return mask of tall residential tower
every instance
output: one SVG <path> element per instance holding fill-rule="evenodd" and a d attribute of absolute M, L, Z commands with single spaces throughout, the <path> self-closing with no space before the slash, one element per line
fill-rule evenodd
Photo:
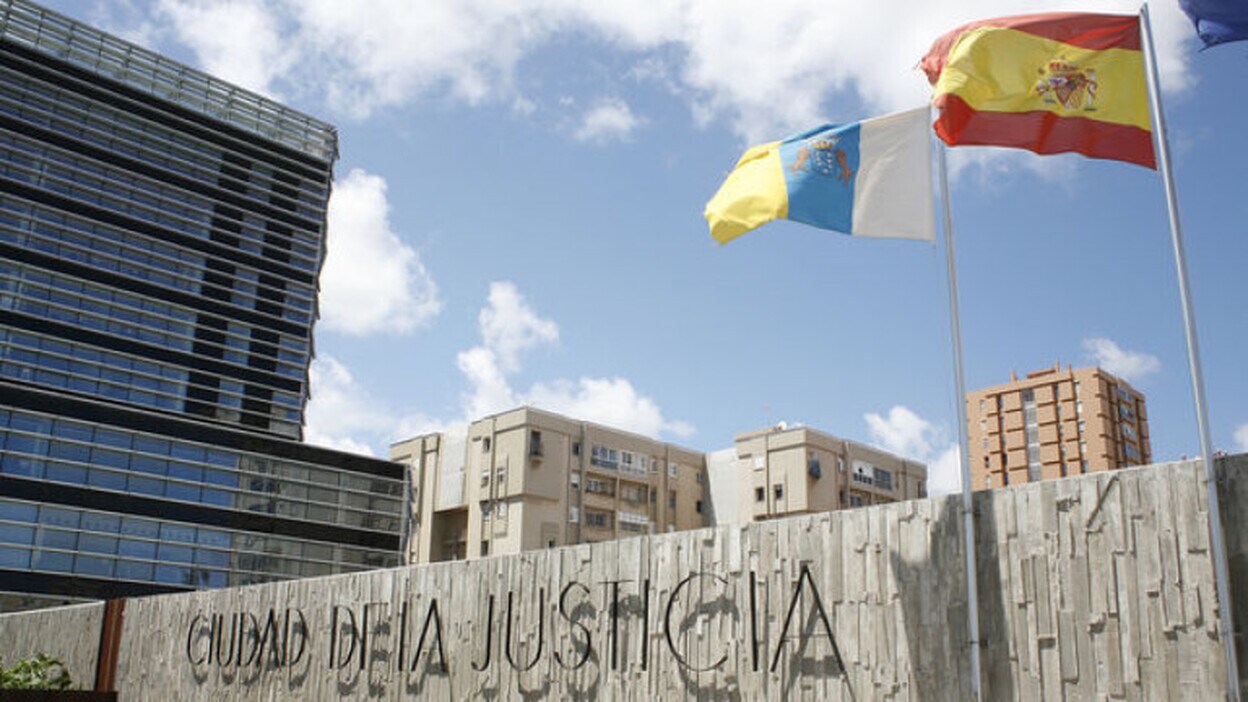
<path fill-rule="evenodd" d="M 1145 397 L 1124 381 L 1098 368 L 1069 369 L 1056 366 L 1028 374 L 1023 380 L 1013 376 L 1011 382 L 971 392 L 967 395 L 972 487 L 977 490 L 1146 464 L 1152 462 Z"/>

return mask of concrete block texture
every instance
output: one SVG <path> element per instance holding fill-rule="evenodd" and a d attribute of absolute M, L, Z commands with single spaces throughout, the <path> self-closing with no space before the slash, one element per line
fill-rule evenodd
<path fill-rule="evenodd" d="M 967 700 L 970 696 L 969 638 L 960 495 L 755 523 L 627 539 L 473 560 L 131 600 L 126 605 L 117 675 L 120 697 L 129 700 L 425 699 L 546 700 Z M 1031 484 L 974 495 L 985 700 L 1220 700 L 1227 693 L 1212 563 L 1204 473 L 1199 462 L 1189 461 Z M 1236 507 L 1248 500 L 1248 456 L 1222 460 L 1220 487 L 1236 602 L 1248 603 L 1248 530 Z M 28 627 L 0 619 L 0 635 Z M 40 624 L 54 630 L 79 626 L 66 621 Z M 1241 632 L 1247 603 L 1234 615 Z"/>

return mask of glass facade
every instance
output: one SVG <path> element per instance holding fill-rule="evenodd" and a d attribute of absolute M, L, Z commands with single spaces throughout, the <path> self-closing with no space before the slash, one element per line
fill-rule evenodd
<path fill-rule="evenodd" d="M 0 0 L 0 584 L 0 590 L 43 596 L 111 596 L 240 584 L 397 565 L 403 490 L 403 470 L 393 463 L 301 445 L 317 290 L 336 141 L 333 127 L 26 2 Z"/>

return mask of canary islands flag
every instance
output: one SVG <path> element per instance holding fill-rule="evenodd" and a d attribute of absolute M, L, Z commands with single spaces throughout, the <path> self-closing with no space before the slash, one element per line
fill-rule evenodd
<path fill-rule="evenodd" d="M 757 146 L 746 151 L 704 210 L 712 237 L 723 244 L 774 219 L 787 219 L 856 236 L 935 240 L 931 177 L 931 119 L 928 107 L 901 113 L 844 125 L 825 125 L 780 141 Z"/>

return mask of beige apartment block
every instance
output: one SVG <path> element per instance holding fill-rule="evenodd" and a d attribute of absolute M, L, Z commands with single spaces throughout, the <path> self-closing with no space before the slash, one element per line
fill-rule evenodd
<path fill-rule="evenodd" d="M 822 512 L 926 497 L 927 469 L 924 464 L 904 459 L 884 451 L 805 427 L 790 428 L 782 424 L 775 427 L 738 435 L 735 440 L 735 460 L 731 471 L 736 477 L 736 489 L 716 493 L 724 496 L 716 505 L 717 523 L 754 521 L 801 514 Z M 716 470 L 712 477 L 718 481 L 723 472 Z"/>
<path fill-rule="evenodd" d="M 1020 380 L 1012 374 L 1011 382 L 968 393 L 967 406 L 972 485 L 978 490 L 1152 463 L 1145 399 L 1142 394 L 1120 379 L 1098 368 L 1065 369 L 1058 366 L 1034 372 Z"/>
<path fill-rule="evenodd" d="M 646 534 L 699 528 L 710 524 L 704 454 L 638 435 L 524 406 L 473 422 L 466 431 L 437 433 L 401 441 L 391 446 L 391 459 L 409 466 L 412 479 L 412 509 L 408 543 L 408 562 L 419 563 L 472 558 Z"/>

